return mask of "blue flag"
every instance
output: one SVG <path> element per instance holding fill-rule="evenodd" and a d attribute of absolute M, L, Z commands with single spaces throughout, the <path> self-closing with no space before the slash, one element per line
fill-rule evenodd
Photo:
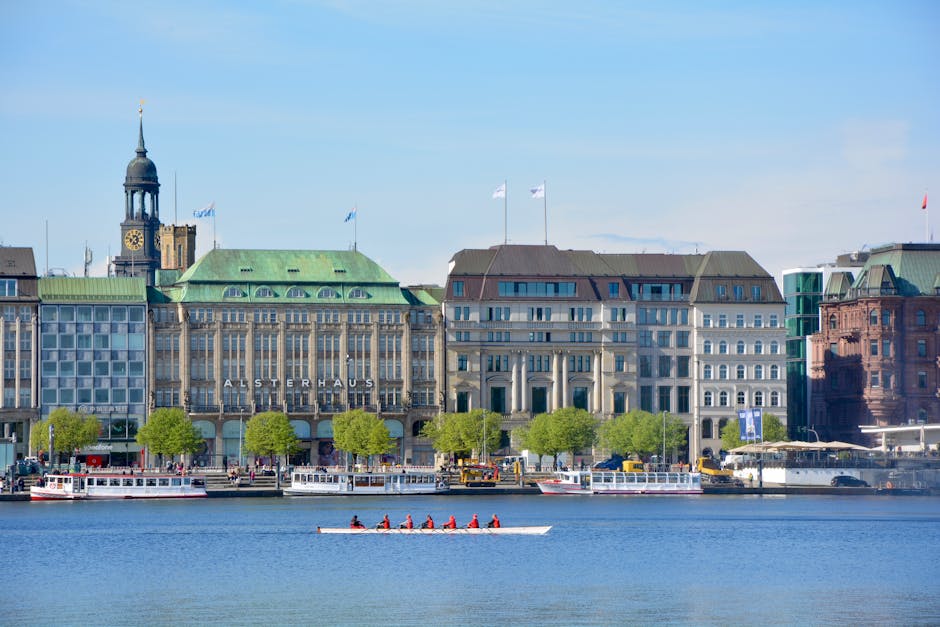
<path fill-rule="evenodd" d="M 754 409 L 738 410 L 739 425 L 740 431 L 740 439 L 743 441 L 751 441 L 762 440 L 762 408 L 752 408 Z"/>
<path fill-rule="evenodd" d="M 357 211 L 354 207 L 354 209 L 350 211 L 347 215 L 344 220 L 344 223 L 348 222 L 356 218 L 356 215 Z"/>
<path fill-rule="evenodd" d="M 193 215 L 196 218 L 215 217 L 215 213 L 214 202 L 212 202 L 202 209 L 194 210 Z"/>

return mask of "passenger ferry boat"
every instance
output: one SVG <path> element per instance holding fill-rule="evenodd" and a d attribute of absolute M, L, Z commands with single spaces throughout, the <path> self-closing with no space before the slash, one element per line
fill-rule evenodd
<path fill-rule="evenodd" d="M 283 488 L 283 494 L 289 496 L 322 495 L 403 495 L 436 494 L 449 491 L 449 486 L 441 476 L 431 471 L 410 470 L 395 472 L 369 472 L 333 471 L 298 468 L 291 475 L 291 485 Z"/>
<path fill-rule="evenodd" d="M 668 495 L 703 494 L 700 473 L 680 472 L 631 472 L 609 471 L 560 471 L 553 474 L 553 478 L 537 482 L 538 486 L 543 494 L 577 494 Z"/>
<path fill-rule="evenodd" d="M 121 499 L 188 498 L 201 498 L 207 496 L 204 477 L 155 474 L 122 475 L 106 474 L 79 474 L 47 474 L 42 486 L 35 485 L 30 488 L 31 500 L 98 500 Z"/>

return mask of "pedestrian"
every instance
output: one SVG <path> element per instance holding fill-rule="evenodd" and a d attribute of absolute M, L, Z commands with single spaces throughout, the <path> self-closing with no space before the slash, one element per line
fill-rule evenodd
<path fill-rule="evenodd" d="M 251 469 L 249 473 L 249 482 L 252 486 L 255 479 L 256 474 L 254 469 Z"/>

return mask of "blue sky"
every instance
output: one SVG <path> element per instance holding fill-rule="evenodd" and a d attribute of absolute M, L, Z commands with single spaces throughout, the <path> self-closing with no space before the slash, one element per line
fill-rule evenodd
<path fill-rule="evenodd" d="M 344 2 L 30 2 L 0 2 L 0 243 L 34 247 L 38 267 L 46 267 L 45 222 L 49 224 L 48 266 L 80 274 L 85 241 L 95 254 L 94 272 L 104 273 L 106 255 L 119 253 L 125 169 L 137 146 L 137 103 L 144 98 L 144 135 L 161 180 L 161 219 L 174 221 L 174 174 L 179 221 L 193 223 L 192 210 L 216 202 L 218 242 L 228 248 L 347 249 L 354 239 L 353 225 L 342 220 L 353 206 L 358 206 L 357 246 L 403 283 L 444 283 L 449 258 L 460 249 L 492 246 L 505 240 L 503 202 L 490 197 L 500 182 L 508 181 L 508 241 L 518 244 L 544 241 L 543 205 L 527 189 L 547 180 L 548 241 L 560 247 L 612 252 L 689 252 L 724 249 L 747 250 L 770 272 L 833 260 L 836 254 L 889 242 L 927 240 L 922 198 L 928 188 L 940 237 L 940 2 L 892 2 Z M 200 220 L 200 252 L 212 245 L 212 221 Z"/>

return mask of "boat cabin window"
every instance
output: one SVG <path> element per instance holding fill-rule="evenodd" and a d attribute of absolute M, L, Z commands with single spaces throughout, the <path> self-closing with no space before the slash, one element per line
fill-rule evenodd
<path fill-rule="evenodd" d="M 122 480 L 122 485 L 126 487 L 133 487 L 134 483 L 134 479 L 132 478 L 126 478 Z"/>
<path fill-rule="evenodd" d="M 113 487 L 120 487 L 121 483 L 121 482 L 120 478 L 111 478 L 109 481 L 109 485 Z"/>
<path fill-rule="evenodd" d="M 171 479 L 170 485 L 178 487 L 182 484 L 181 478 L 177 477 Z"/>
<path fill-rule="evenodd" d="M 161 487 L 165 487 L 169 486 L 169 478 L 164 477 L 162 478 L 158 478 L 158 485 Z"/>
<path fill-rule="evenodd" d="M 146 485 L 149 487 L 156 487 L 157 483 L 155 478 L 151 477 L 146 479 Z"/>
<path fill-rule="evenodd" d="M 142 478 L 137 478 L 135 481 L 135 485 L 139 487 L 145 486 L 144 485 L 144 479 Z"/>

